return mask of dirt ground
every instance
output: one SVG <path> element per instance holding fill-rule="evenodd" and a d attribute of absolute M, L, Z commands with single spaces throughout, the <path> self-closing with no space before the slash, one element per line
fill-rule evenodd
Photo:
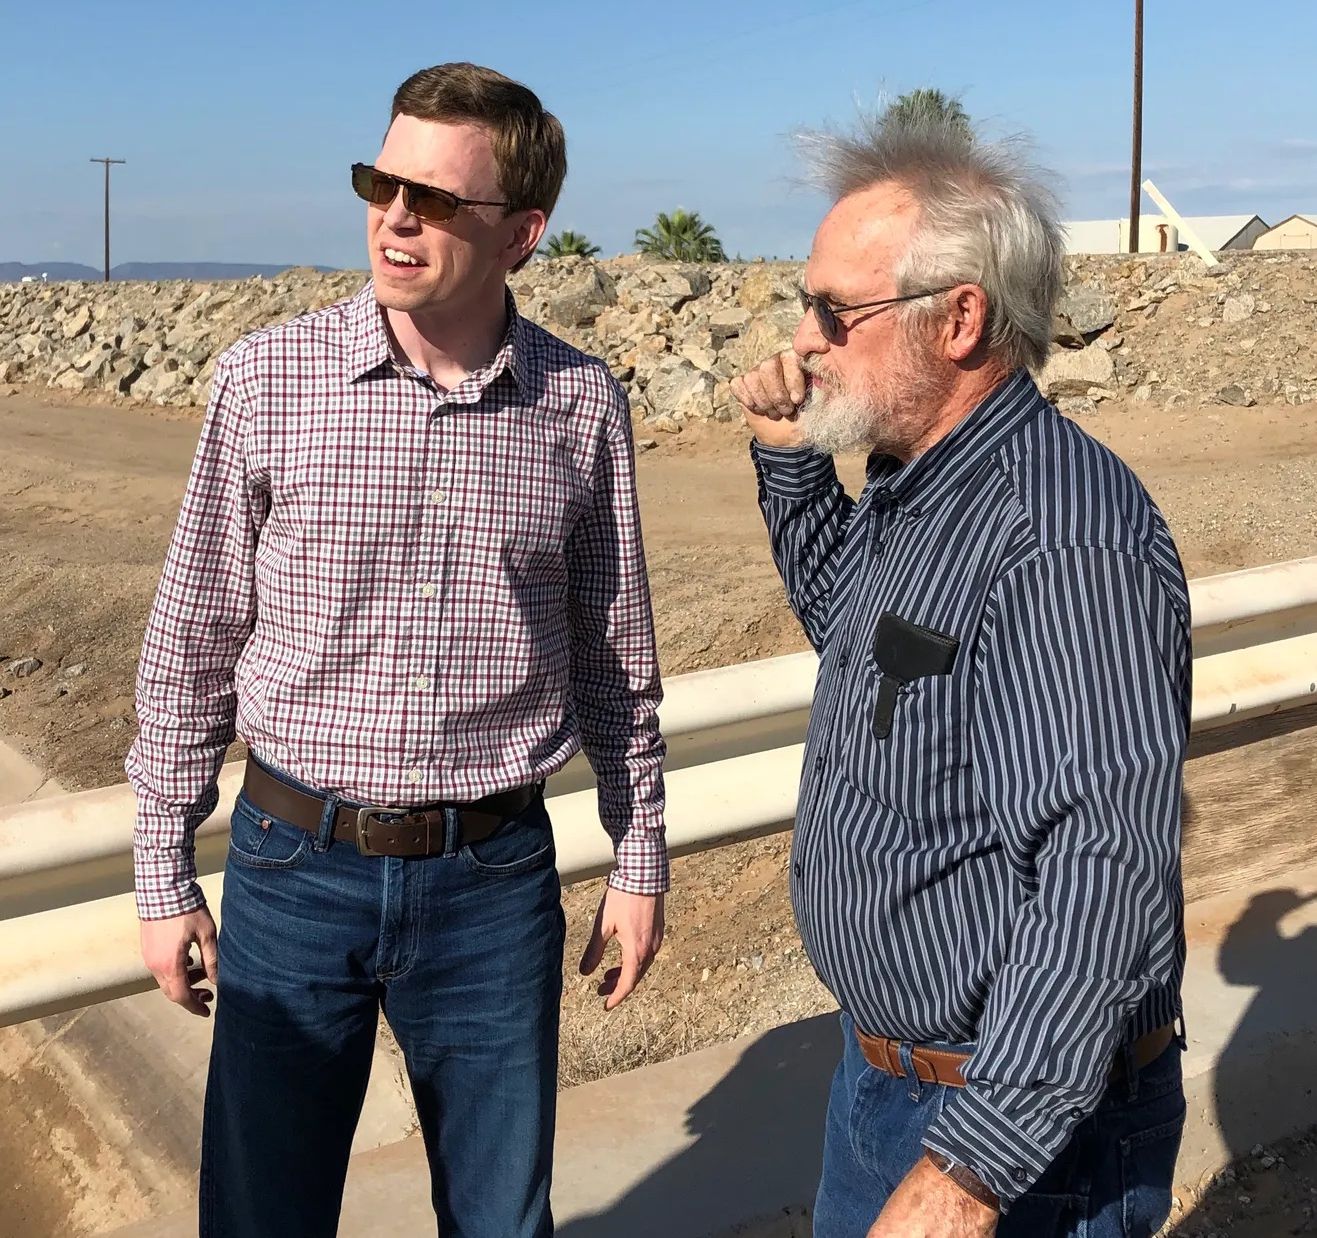
<path fill-rule="evenodd" d="M 29 678 L 1 678 L 0 733 L 72 790 L 122 781 L 122 761 L 133 736 L 132 678 L 143 627 L 200 425 L 196 414 L 118 406 L 33 388 L 0 397 L 0 663 L 36 656 L 44 665 Z M 690 857 L 676 863 L 665 947 L 641 993 L 605 1020 L 591 986 L 574 972 L 600 891 L 596 882 L 566 892 L 569 932 L 562 1071 L 565 1086 L 826 1010 L 832 1005 L 801 952 L 785 890 L 786 836 Z M 663 667 L 667 675 L 805 649 L 770 560 L 743 430 L 716 425 L 666 436 L 637 462 Z M 1170 411 L 1147 404 L 1106 403 L 1082 424 L 1131 463 L 1170 519 L 1191 577 L 1317 553 L 1317 406 L 1185 407 Z M 1267 1184 L 1292 1182 L 1270 1206 L 1273 1228 L 1222 1228 L 1243 1191 L 1215 1188 L 1189 1233 L 1306 1233 L 1317 1191 L 1310 1143 L 1278 1152 L 1294 1168 L 1288 1177 L 1272 1170 Z M 852 487 L 862 476 L 860 461 L 846 461 L 842 473 Z"/>

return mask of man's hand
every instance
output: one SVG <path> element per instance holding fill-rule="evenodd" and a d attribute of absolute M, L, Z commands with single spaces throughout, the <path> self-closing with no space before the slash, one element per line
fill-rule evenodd
<path fill-rule="evenodd" d="M 211 991 L 193 986 L 205 978 L 212 986 L 218 982 L 217 932 L 213 919 L 207 908 L 202 907 L 193 912 L 163 920 L 141 922 L 141 951 L 144 962 L 167 997 L 193 1014 L 209 1018 L 210 1011 L 207 1004 L 215 997 Z M 188 968 L 190 946 L 197 943 L 202 961 L 201 968 Z"/>
<path fill-rule="evenodd" d="M 808 390 L 808 380 L 795 353 L 789 349 L 775 355 L 744 375 L 733 379 L 731 385 L 732 394 L 742 406 L 745 420 L 759 442 L 767 446 L 796 446 L 802 437 L 797 417 L 798 408 L 805 400 Z"/>
<path fill-rule="evenodd" d="M 607 942 L 614 937 L 618 939 L 622 955 L 621 967 L 607 969 L 598 989 L 599 994 L 606 997 L 605 1010 L 613 1010 L 632 992 L 648 970 L 662 943 L 664 928 L 664 898 L 662 894 L 648 895 L 633 894 L 609 887 L 600 903 L 591 935 L 580 963 L 580 973 L 585 976 L 594 973 L 602 962 Z"/>
<path fill-rule="evenodd" d="M 891 1195 L 878 1218 L 868 1232 L 867 1238 L 989 1238 L 996 1233 L 998 1215 L 996 1211 L 977 1200 L 938 1170 L 927 1158 L 921 1157 Z"/>

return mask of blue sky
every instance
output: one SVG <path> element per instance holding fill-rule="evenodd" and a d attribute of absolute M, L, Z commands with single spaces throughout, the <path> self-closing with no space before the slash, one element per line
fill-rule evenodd
<path fill-rule="evenodd" d="M 731 255 L 804 256 L 823 203 L 798 185 L 789 135 L 795 127 L 848 121 L 859 104 L 924 85 L 955 93 L 989 134 L 1028 132 L 1043 163 L 1057 173 L 1068 218 L 1123 216 L 1128 200 L 1131 10 L 1130 0 L 961 0 L 817 0 L 813 2 L 673 0 L 657 5 L 589 0 L 379 4 L 292 1 L 0 0 L 5 49 L 0 76 L 0 260 L 100 262 L 102 170 L 90 156 L 127 158 L 114 172 L 113 261 L 251 261 L 363 266 L 361 208 L 347 185 L 347 165 L 376 154 L 395 85 L 424 64 L 463 59 L 489 64 L 531 85 L 566 124 L 571 171 L 551 228 L 584 231 L 608 253 L 623 252 L 658 210 L 694 209 L 715 226 Z M 1295 211 L 1317 211 L 1317 5 L 1310 0 L 1147 0 L 1144 169 L 1185 214 L 1257 212 L 1273 223 Z"/>

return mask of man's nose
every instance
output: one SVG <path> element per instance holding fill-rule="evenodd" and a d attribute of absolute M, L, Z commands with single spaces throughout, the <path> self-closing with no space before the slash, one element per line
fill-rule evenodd
<path fill-rule="evenodd" d="M 829 345 L 818 326 L 816 317 L 808 307 L 803 313 L 792 340 L 793 351 L 803 360 L 814 354 L 821 354 L 828 351 Z"/>
<path fill-rule="evenodd" d="M 393 232 L 413 230 L 418 226 L 418 218 L 408 210 L 405 204 L 405 187 L 400 186 L 397 193 L 385 212 L 383 221 Z"/>

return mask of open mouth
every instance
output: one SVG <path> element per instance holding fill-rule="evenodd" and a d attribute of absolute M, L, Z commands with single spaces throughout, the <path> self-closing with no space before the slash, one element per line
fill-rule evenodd
<path fill-rule="evenodd" d="M 381 252 L 387 266 L 397 269 L 416 269 L 428 265 L 415 256 L 394 247 L 385 246 L 381 248 Z"/>

